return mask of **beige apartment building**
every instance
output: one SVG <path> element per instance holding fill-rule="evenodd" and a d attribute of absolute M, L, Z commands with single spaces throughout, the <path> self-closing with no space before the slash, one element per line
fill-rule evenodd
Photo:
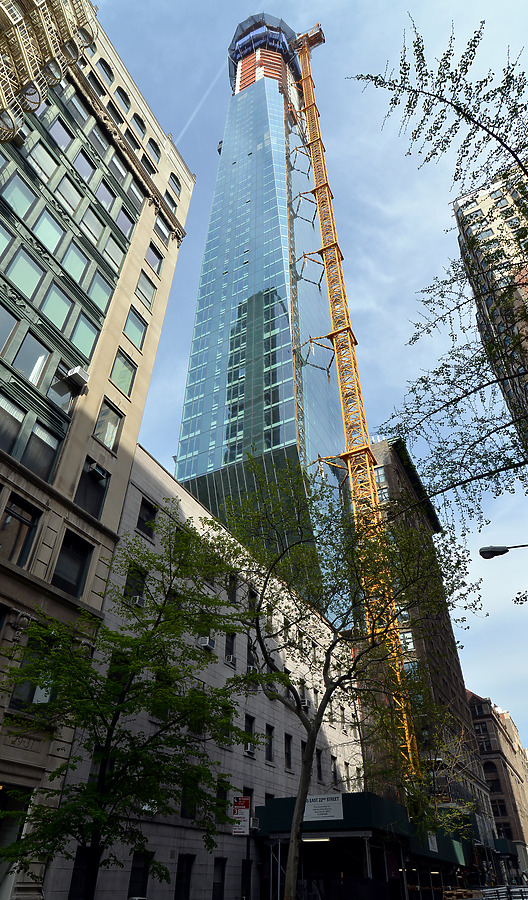
<path fill-rule="evenodd" d="M 508 711 L 502 710 L 489 699 L 467 691 L 478 747 L 491 797 L 492 809 L 496 824 L 500 849 L 505 863 L 509 881 L 525 884 L 528 877 L 528 753 L 522 745 L 517 728 Z"/>
<path fill-rule="evenodd" d="M 164 133 L 106 34 L 99 27 L 96 41 L 66 71 L 34 113 L 28 113 L 15 139 L 0 146 L 0 604 L 3 646 L 25 641 L 25 631 L 36 608 L 65 621 L 87 608 L 100 615 L 108 562 L 114 548 L 146 396 L 195 179 L 168 135 Z M 46 772 L 67 754 L 69 734 L 54 742 L 32 732 L 30 715 L 26 737 L 10 737 L 6 727 L 0 732 L 0 784 L 26 789 L 28 799 Z M 0 897 L 41 897 L 40 888 L 0 871 Z M 7 727 L 10 715 L 25 715 L 33 696 L 22 691 L 2 698 L 0 716 Z M 17 824 L 5 819 L 0 826 L 0 841 L 9 840 Z M 13 803 L 2 789 L 1 803 Z"/>

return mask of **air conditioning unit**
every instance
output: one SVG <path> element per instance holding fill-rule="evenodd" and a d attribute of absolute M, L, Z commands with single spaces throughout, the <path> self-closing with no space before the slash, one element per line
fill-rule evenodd
<path fill-rule="evenodd" d="M 247 674 L 256 674 L 258 671 L 257 667 L 253 665 L 248 665 L 247 668 Z"/>
<path fill-rule="evenodd" d="M 258 817 L 251 817 L 250 820 L 250 830 L 258 830 L 260 826 L 259 819 Z"/>
<path fill-rule="evenodd" d="M 255 751 L 255 745 L 251 743 L 247 743 L 244 748 L 246 753 L 253 755 L 254 755 Z"/>
<path fill-rule="evenodd" d="M 199 638 L 199 644 L 203 649 L 213 650 L 215 647 L 215 639 L 210 636 L 203 636 Z"/>
<path fill-rule="evenodd" d="M 145 597 L 142 595 L 135 595 L 131 596 L 131 603 L 136 606 L 142 608 L 145 606 Z"/>
<path fill-rule="evenodd" d="M 70 369 L 67 373 L 67 378 L 75 385 L 80 388 L 81 388 L 87 385 L 90 377 L 89 373 L 80 366 L 75 367 Z"/>
<path fill-rule="evenodd" d="M 101 466 L 94 462 L 91 462 L 87 467 L 87 471 L 95 480 L 102 481 L 107 477 L 107 473 Z"/>
<path fill-rule="evenodd" d="M 236 657 L 233 655 L 226 655 L 225 658 L 225 662 L 228 664 L 235 666 L 236 664 Z"/>
<path fill-rule="evenodd" d="M 300 705 L 302 709 L 306 710 L 310 709 L 311 704 L 309 700 L 307 699 L 301 699 Z"/>

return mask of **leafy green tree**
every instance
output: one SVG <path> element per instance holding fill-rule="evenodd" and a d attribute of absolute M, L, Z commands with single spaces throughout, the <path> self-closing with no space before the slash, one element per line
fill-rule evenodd
<path fill-rule="evenodd" d="M 410 514 L 408 497 L 385 506 L 385 527 L 373 527 L 372 517 L 357 518 L 334 486 L 303 474 L 297 466 L 287 464 L 272 482 L 257 459 L 247 461 L 254 488 L 240 505 L 231 504 L 227 516 L 230 534 L 217 527 L 217 554 L 236 560 L 239 577 L 253 586 L 246 615 L 248 639 L 253 649 L 255 681 L 271 700 L 281 703 L 297 717 L 307 736 L 291 829 L 284 898 L 295 899 L 303 817 L 317 741 L 323 723 L 331 720 L 337 706 L 368 710 L 368 719 L 373 724 L 376 709 L 392 709 L 391 725 L 396 727 L 397 740 L 391 758 L 390 784 L 403 796 L 422 778 L 401 752 L 403 721 L 393 708 L 411 703 L 412 685 L 403 675 L 400 657 L 395 668 L 394 640 L 404 616 L 407 628 L 424 641 L 457 604 L 465 608 L 478 606 L 478 596 L 467 580 L 466 558 L 446 535 L 435 542 L 418 505 Z M 317 703 L 305 703 L 307 692 L 317 689 Z M 369 727 L 369 743 L 377 740 L 375 728 Z M 394 676 L 398 668 L 397 684 L 387 677 L 388 670 Z M 240 556 L 241 544 L 248 550 L 247 557 Z"/>
<path fill-rule="evenodd" d="M 525 374 L 527 364 L 526 341 L 528 170 L 525 160 L 528 117 L 527 78 L 520 66 L 520 58 L 507 58 L 501 73 L 476 74 L 485 23 L 481 23 L 456 62 L 454 32 L 445 51 L 433 65 L 428 61 L 423 38 L 411 19 L 411 41 L 404 40 L 398 68 L 376 75 L 357 75 L 359 81 L 390 93 L 387 117 L 400 114 L 400 128 L 409 138 L 407 154 L 418 153 L 422 166 L 451 152 L 454 156 L 453 182 L 462 194 L 458 215 L 461 229 L 470 236 L 462 260 L 447 262 L 445 272 L 422 292 L 420 314 L 410 341 L 440 337 L 447 348 L 436 364 L 407 385 L 405 400 L 382 427 L 388 435 L 398 435 L 408 442 L 431 497 L 442 497 L 446 513 L 451 516 L 454 505 L 463 522 L 475 515 L 484 522 L 482 507 L 484 497 L 514 490 L 519 478 L 527 490 L 528 437 Z M 492 185 L 511 199 L 506 208 L 498 209 L 479 227 L 478 212 L 470 212 L 481 185 Z M 485 227 L 492 225 L 501 238 L 485 238 Z M 500 327 L 503 337 L 497 341 L 496 327 Z M 475 317 L 475 300 L 482 311 Z M 507 408 L 502 391 L 509 396 Z"/>
<path fill-rule="evenodd" d="M 88 613 L 73 623 L 60 623 L 37 611 L 24 647 L 14 646 L 2 674 L 2 689 L 11 693 L 11 712 L 3 724 L 12 735 L 27 732 L 29 714 L 33 729 L 67 745 L 74 737 L 70 756 L 53 771 L 34 797 L 24 817 L 25 827 L 18 840 L 0 850 L 1 858 L 30 874 L 36 859 L 46 864 L 58 853 L 73 858 L 78 851 L 85 862 L 84 900 L 94 898 L 99 868 L 120 865 L 116 844 L 130 851 L 148 852 L 141 821 L 156 814 L 175 815 L 183 803 L 203 832 L 206 848 L 214 847 L 215 819 L 227 821 L 225 802 L 218 800 L 229 786 L 227 775 L 219 771 L 211 745 L 241 742 L 245 735 L 235 726 L 236 696 L 229 682 L 222 687 L 208 686 L 206 672 L 212 658 L 196 639 L 215 630 L 233 631 L 233 619 L 226 591 L 210 589 L 212 584 L 227 587 L 231 572 L 192 525 L 181 526 L 176 505 L 158 512 L 155 529 L 158 548 L 150 547 L 138 536 L 125 541 L 114 562 L 105 600 L 107 615 L 104 623 Z M 153 857 L 150 872 L 160 880 L 169 880 L 167 869 Z"/>

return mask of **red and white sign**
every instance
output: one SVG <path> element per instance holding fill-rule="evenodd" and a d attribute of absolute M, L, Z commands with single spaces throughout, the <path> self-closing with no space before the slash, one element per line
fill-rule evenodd
<path fill-rule="evenodd" d="M 234 798 L 232 815 L 235 820 L 232 831 L 233 835 L 243 835 L 248 836 L 250 832 L 250 808 L 251 798 L 248 796 L 240 796 Z"/>

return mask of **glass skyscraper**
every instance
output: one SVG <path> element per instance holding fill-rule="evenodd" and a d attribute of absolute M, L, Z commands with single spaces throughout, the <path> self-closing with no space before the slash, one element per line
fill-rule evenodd
<path fill-rule="evenodd" d="M 291 45 L 296 35 L 283 21 L 261 13 L 240 23 L 228 50 L 230 79 L 233 92 L 229 106 L 201 274 L 177 460 L 176 477 L 215 514 L 221 513 L 225 495 L 236 495 L 247 487 L 243 462 L 249 451 L 262 455 L 270 473 L 287 457 L 311 468 L 320 457 L 337 456 L 343 445 L 342 419 L 336 374 L 331 351 L 323 348 L 319 339 L 331 330 L 323 267 L 317 254 L 321 242 L 317 212 L 311 191 L 313 182 L 303 119 L 299 64 Z"/>

